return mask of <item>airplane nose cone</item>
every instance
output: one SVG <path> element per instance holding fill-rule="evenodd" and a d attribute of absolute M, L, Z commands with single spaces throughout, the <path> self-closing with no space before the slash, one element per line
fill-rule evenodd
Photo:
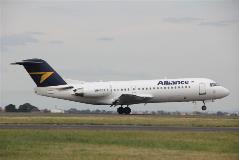
<path fill-rule="evenodd" d="M 224 88 L 223 91 L 224 97 L 228 96 L 230 93 L 230 91 L 226 88 Z"/>
<path fill-rule="evenodd" d="M 227 89 L 223 87 L 219 86 L 215 91 L 214 94 L 215 92 L 215 97 L 216 99 L 219 98 L 217 99 L 223 98 L 229 95 L 230 93 L 231 92 Z"/>

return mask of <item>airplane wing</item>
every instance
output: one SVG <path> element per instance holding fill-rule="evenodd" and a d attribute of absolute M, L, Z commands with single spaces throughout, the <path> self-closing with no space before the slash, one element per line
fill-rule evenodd
<path fill-rule="evenodd" d="M 152 96 L 150 95 L 143 95 L 127 94 L 122 94 L 119 98 L 114 101 L 112 105 L 127 105 L 141 103 L 147 103 L 148 100 L 152 98 Z"/>

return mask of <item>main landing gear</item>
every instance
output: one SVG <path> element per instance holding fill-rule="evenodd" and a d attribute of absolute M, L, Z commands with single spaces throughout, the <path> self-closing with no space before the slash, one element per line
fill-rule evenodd
<path fill-rule="evenodd" d="M 203 101 L 202 111 L 203 110 L 204 112 L 207 108 L 205 105 L 205 101 Z"/>
<path fill-rule="evenodd" d="M 117 111 L 119 114 L 130 114 L 131 113 L 131 109 L 127 106 L 128 107 L 123 108 L 121 104 L 121 107 L 118 108 Z"/>

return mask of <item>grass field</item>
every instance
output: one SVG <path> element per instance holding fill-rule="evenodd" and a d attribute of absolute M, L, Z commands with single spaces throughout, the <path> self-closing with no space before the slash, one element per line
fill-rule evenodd
<path fill-rule="evenodd" d="M 25 129 L 19 130 L 14 129 L 8 130 L 0 130 L 0 159 L 5 160 L 44 160 L 50 160 L 54 159 L 63 160 L 85 159 L 90 160 L 103 159 L 101 160 L 114 159 L 121 160 L 128 159 L 132 160 L 159 159 L 167 159 L 171 160 L 176 159 L 192 159 L 196 160 L 211 159 L 223 160 L 232 159 L 239 160 L 239 132 L 225 132 L 173 132 L 121 131 L 99 131 L 77 130 L 29 130 Z"/>
<path fill-rule="evenodd" d="M 226 117 L 206 116 L 202 117 L 196 116 L 176 116 L 178 117 L 170 116 L 163 116 L 141 115 L 111 115 L 75 115 L 53 114 L 46 114 L 48 115 L 41 114 L 37 115 L 27 114 L 4 114 L 0 116 L 0 123 L 32 123 L 55 124 L 114 124 L 118 125 L 122 124 L 143 125 L 149 125 L 172 126 L 182 126 L 205 127 L 239 127 L 239 117 Z"/>
<path fill-rule="evenodd" d="M 47 130 L 33 129 L 2 129 L 0 132 L 0 160 L 50 160 L 54 159 L 61 160 L 74 160 L 78 159 L 83 160 L 109 160 L 113 159 L 120 160 L 133 160 L 158 159 L 173 160 L 178 159 L 191 160 L 203 160 L 207 159 L 226 160 L 239 160 L 239 132 L 210 132 L 180 131 L 119 131 L 109 130 L 105 131 L 101 130 L 93 131 L 95 130 L 51 129 Z M 239 119 L 235 117 L 208 117 L 180 116 L 176 117 L 164 116 L 136 115 L 125 116 L 115 115 L 74 115 L 52 114 L 43 115 L 25 114 L 0 114 L 0 123 L 23 123 L 68 124 L 113 124 L 152 125 L 175 126 L 179 126 L 216 127 L 239 127 Z"/>

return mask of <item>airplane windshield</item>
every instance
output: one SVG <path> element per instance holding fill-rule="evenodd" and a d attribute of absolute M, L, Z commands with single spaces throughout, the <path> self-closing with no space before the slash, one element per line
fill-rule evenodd
<path fill-rule="evenodd" d="M 219 84 L 215 83 L 210 83 L 211 88 L 212 87 L 217 86 L 221 86 Z"/>

